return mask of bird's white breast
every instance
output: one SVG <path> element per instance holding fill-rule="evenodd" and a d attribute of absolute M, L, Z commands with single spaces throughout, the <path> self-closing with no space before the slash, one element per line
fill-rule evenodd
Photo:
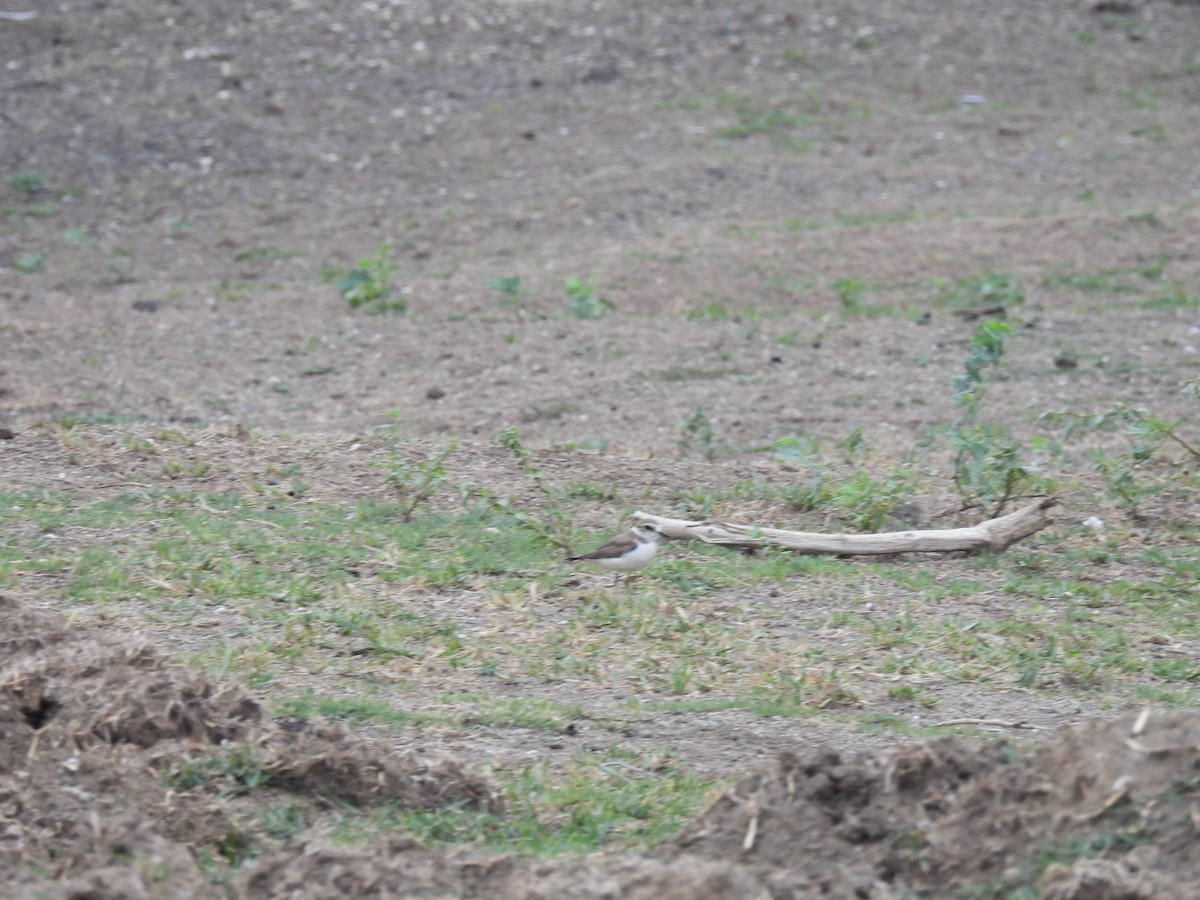
<path fill-rule="evenodd" d="M 637 571 L 645 567 L 653 558 L 656 552 L 656 543 L 650 541 L 638 542 L 634 550 L 621 557 L 595 560 L 593 561 L 607 571 L 618 572 L 630 572 Z"/>

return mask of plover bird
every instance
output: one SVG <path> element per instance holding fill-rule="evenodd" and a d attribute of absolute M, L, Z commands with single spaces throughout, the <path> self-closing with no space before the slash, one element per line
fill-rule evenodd
<path fill-rule="evenodd" d="M 589 561 L 614 574 L 613 586 L 617 585 L 622 573 L 636 572 L 647 566 L 655 556 L 658 541 L 665 538 L 656 524 L 646 523 L 635 526 L 592 552 L 567 558 L 571 561 Z"/>

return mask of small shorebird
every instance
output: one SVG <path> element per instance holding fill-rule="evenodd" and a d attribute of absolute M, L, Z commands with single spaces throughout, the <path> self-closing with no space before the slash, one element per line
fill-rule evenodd
<path fill-rule="evenodd" d="M 592 552 L 567 558 L 571 561 L 589 561 L 614 574 L 613 586 L 617 585 L 622 573 L 636 572 L 647 566 L 655 556 L 658 541 L 665 538 L 656 524 L 646 523 L 635 526 Z"/>

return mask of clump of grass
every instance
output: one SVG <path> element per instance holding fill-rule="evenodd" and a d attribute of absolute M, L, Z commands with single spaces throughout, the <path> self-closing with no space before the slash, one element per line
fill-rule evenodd
<path fill-rule="evenodd" d="M 838 297 L 844 313 L 851 314 L 856 314 L 862 311 L 862 302 L 865 290 L 861 279 L 853 277 L 836 280 L 830 287 Z"/>
<path fill-rule="evenodd" d="M 8 177 L 8 185 L 15 192 L 29 197 L 46 191 L 48 187 L 46 180 L 41 174 L 34 172 L 18 172 Z"/>
<path fill-rule="evenodd" d="M 775 458 L 784 463 L 805 468 L 805 476 L 776 489 L 776 494 L 795 510 L 804 511 L 828 508 L 851 529 L 864 532 L 877 531 L 887 524 L 915 495 L 919 480 L 907 460 L 898 465 L 883 467 L 869 464 L 869 451 L 860 429 L 854 428 L 837 445 L 843 465 L 850 469 L 841 475 L 823 454 L 820 442 L 808 437 L 788 437 L 775 442 L 773 448 Z"/>
<path fill-rule="evenodd" d="M 289 250 L 273 244 L 251 246 L 238 251 L 233 256 L 234 261 L 251 263 L 258 262 L 268 262 L 295 257 L 299 255 L 298 251 Z"/>
<path fill-rule="evenodd" d="M 781 496 L 791 508 L 802 512 L 816 509 L 828 502 L 831 495 L 829 482 L 830 472 L 821 457 L 820 443 L 809 436 L 788 436 L 773 443 L 773 452 L 776 460 L 785 464 L 802 466 L 805 471 L 804 477 L 795 479 L 779 489 Z"/>
<path fill-rule="evenodd" d="M 684 458 L 697 454 L 709 462 L 716 458 L 718 450 L 715 425 L 707 415 L 702 405 L 697 405 L 689 416 L 680 423 L 680 434 L 678 445 L 680 456 Z"/>
<path fill-rule="evenodd" d="M 1200 445 L 1187 433 L 1184 421 L 1167 419 L 1120 400 L 1097 414 L 1080 414 L 1069 411 L 1060 411 L 1042 414 L 1039 421 L 1059 424 L 1064 441 L 1079 431 L 1122 431 L 1129 440 L 1128 446 L 1115 454 L 1100 449 L 1092 450 L 1088 456 L 1095 470 L 1103 479 L 1107 496 L 1117 506 L 1136 518 L 1146 500 L 1168 488 L 1173 481 L 1171 474 L 1155 473 L 1153 463 L 1169 445 L 1182 450 L 1193 463 L 1200 460 Z M 1181 392 L 1200 400 L 1200 377 L 1186 384 Z"/>
<path fill-rule="evenodd" d="M 185 753 L 176 758 L 170 766 L 162 772 L 162 781 L 175 790 L 186 791 L 205 785 L 215 785 L 224 794 L 245 794 L 267 785 L 275 775 L 275 771 L 271 765 L 259 756 L 255 748 L 249 745 L 242 744 L 195 756 Z"/>
<path fill-rule="evenodd" d="M 502 816 L 462 804 L 429 811 L 384 810 L 369 816 L 353 815 L 344 820 L 336 833 L 342 840 L 369 839 L 380 829 L 402 828 L 429 845 L 444 846 L 471 844 L 533 855 L 645 849 L 676 833 L 694 814 L 713 784 L 674 765 L 669 758 L 647 757 L 613 747 L 605 752 L 578 755 L 561 773 L 542 763 L 499 775 L 498 784 L 505 796 L 506 813 Z"/>
<path fill-rule="evenodd" d="M 490 279 L 486 282 L 486 287 L 492 290 L 499 291 L 501 295 L 500 306 L 504 308 L 518 308 L 521 303 L 522 290 L 520 276 L 499 277 Z"/>
<path fill-rule="evenodd" d="M 566 496 L 563 491 L 550 483 L 544 476 L 537 464 L 533 453 L 524 446 L 520 439 L 519 430 L 515 428 L 508 428 L 493 437 L 493 442 L 506 449 L 521 466 L 525 475 L 543 497 L 544 512 L 540 515 L 515 507 L 508 498 L 500 497 L 490 492 L 477 489 L 474 493 L 494 510 L 509 516 L 518 525 L 533 532 L 541 539 L 568 552 L 572 550 L 570 535 L 572 526 L 571 518 L 565 507 Z"/>
<path fill-rule="evenodd" d="M 405 454 L 399 426 L 392 423 L 382 429 L 386 447 L 384 458 L 376 463 L 385 473 L 385 482 L 397 498 L 399 519 L 404 522 L 409 522 L 418 508 L 428 503 L 449 481 L 445 468 L 445 461 L 457 448 L 457 440 L 452 439 L 433 450 L 423 458 L 410 458 Z"/>
<path fill-rule="evenodd" d="M 119 284 L 134 282 L 138 263 L 137 255 L 131 248 L 123 246 L 116 246 L 107 254 L 106 267 Z"/>
<path fill-rule="evenodd" d="M 1166 284 L 1154 295 L 1142 301 L 1140 305 L 1149 309 L 1193 309 L 1200 308 L 1200 295 L 1190 294 L 1177 286 L 1170 284 Z"/>
<path fill-rule="evenodd" d="M 717 98 L 718 105 L 733 110 L 738 120 L 717 130 L 716 135 L 719 139 L 730 140 L 746 139 L 758 135 L 769 135 L 778 145 L 797 152 L 807 152 L 810 148 L 810 143 L 794 138 L 793 133 L 812 122 L 811 117 L 790 110 L 783 105 L 767 103 L 750 96 L 726 93 Z"/>
<path fill-rule="evenodd" d="M 352 308 L 364 307 L 367 311 L 376 314 L 392 313 L 401 314 L 407 310 L 407 301 L 398 295 L 390 279 L 396 265 L 388 259 L 391 249 L 391 242 L 384 242 L 375 257 L 361 258 L 355 266 L 333 279 L 334 286 Z"/>
<path fill-rule="evenodd" d="M 596 282 L 585 282 L 575 277 L 567 278 L 564 284 L 564 291 L 571 314 L 580 319 L 590 319 L 603 317 L 614 311 L 616 307 L 610 300 L 598 294 Z"/>
<path fill-rule="evenodd" d="M 993 377 L 1002 360 L 1005 350 L 1004 339 L 1012 330 L 1003 322 L 988 319 L 977 326 L 961 373 L 952 380 L 953 399 L 961 411 L 955 422 L 939 430 L 951 447 L 954 484 L 967 507 L 984 509 L 988 515 L 995 516 L 1020 492 L 1027 489 L 1045 493 L 1053 484 L 1033 469 L 1023 458 L 1021 448 L 1008 427 L 1000 423 L 983 420 L 981 415 L 988 381 Z"/>
<path fill-rule="evenodd" d="M 1024 302 L 1024 292 L 1018 280 L 1007 273 L 988 271 L 980 275 L 960 278 L 944 289 L 935 299 L 936 305 L 972 311 L 987 309 L 1008 309 Z"/>
<path fill-rule="evenodd" d="M 1042 286 L 1048 289 L 1070 288 L 1091 292 L 1136 293 L 1141 292 L 1137 286 L 1117 279 L 1123 273 L 1117 270 L 1093 272 L 1083 271 L 1073 272 L 1060 268 L 1053 268 L 1043 276 Z"/>
<path fill-rule="evenodd" d="M 42 252 L 31 252 L 20 255 L 15 261 L 15 266 L 20 273 L 27 274 L 33 274 L 43 270 L 46 254 Z"/>
<path fill-rule="evenodd" d="M 873 474 L 865 468 L 860 468 L 833 486 L 829 502 L 852 527 L 862 532 L 875 532 L 883 528 L 900 508 L 912 499 L 916 479 L 914 474 L 904 466 L 885 468 L 880 474 Z"/>

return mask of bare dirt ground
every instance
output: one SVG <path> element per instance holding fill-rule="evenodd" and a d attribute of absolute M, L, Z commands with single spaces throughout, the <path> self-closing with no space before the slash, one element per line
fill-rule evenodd
<path fill-rule="evenodd" d="M 946 299 L 958 279 L 1002 271 L 1023 286 L 1005 380 L 990 386 L 990 415 L 1025 436 L 1041 410 L 1100 410 L 1119 398 L 1176 418 L 1195 408 L 1178 388 L 1198 373 L 1200 266 L 1200 5 L 1183 2 L 678 2 L 192 2 L 29 3 L 33 16 L 0 19 L 0 485 L 6 492 L 46 488 L 95 499 L 171 485 L 238 494 L 302 463 L 310 499 L 342 504 L 386 495 L 372 464 L 378 426 L 394 419 L 416 447 L 456 435 L 455 475 L 512 495 L 530 488 L 489 436 L 516 426 L 550 480 L 617 484 L 625 512 L 765 471 L 754 449 L 801 432 L 833 441 L 858 427 L 879 463 L 900 461 L 930 427 L 955 415 L 949 389 L 976 324 Z M 0 602 L 0 892 L 12 897 L 303 896 L 651 897 L 996 896 L 1036 868 L 1044 897 L 1193 897 L 1200 880 L 1196 799 L 1200 717 L 1082 693 L 938 684 L 935 716 L 864 689 L 863 702 L 904 716 L 1018 722 L 1049 738 L 1043 750 L 942 738 L 915 744 L 822 715 L 800 720 L 724 710 L 630 728 L 631 747 L 668 746 L 699 774 L 733 783 L 681 834 L 645 855 L 563 861 L 430 850 L 405 839 L 353 849 L 301 835 L 214 886 L 197 860 L 239 830 L 252 799 L 165 790 L 159 775 L 195 745 L 255 746 L 281 775 L 271 788 L 331 814 L 337 804 L 471 805 L 503 813 L 485 769 L 567 752 L 561 737 L 494 729 L 360 731 L 268 716 L 262 697 L 182 668 L 172 656 L 210 645 L 231 620 L 193 630 L 126 606 L 66 609 L 53 578 L 21 577 Z M 402 317 L 351 309 L 321 272 L 373 255 L 389 241 Z M 621 715 L 622 690 L 529 680 L 498 689 L 584 704 L 597 717 Z M 1165 497 L 1124 530 L 1129 542 L 1152 549 L 1162 521 L 1195 523 L 1195 495 Z M 843 602 L 816 580 L 784 597 L 810 604 L 777 626 L 796 635 Z M 174 466 L 129 448 L 166 425 L 193 435 Z M 700 407 L 713 427 L 702 460 L 680 460 L 680 425 Z M 1036 854 L 1049 842 L 1092 842 L 1106 853 L 1041 871 Z M 416 609 L 472 608 L 472 598 L 413 589 L 404 598 Z M 596 283 L 594 319 L 570 313 L 567 278 Z M 744 590 L 723 615 L 764 615 L 776 598 Z M 1094 510 L 1068 493 L 1061 520 L 1076 524 Z M 916 516 L 927 526 L 952 502 L 947 489 Z M 486 282 L 516 275 L 521 285 L 511 299 Z M 582 525 L 601 530 L 617 521 L 611 508 Z M 419 691 L 482 687 L 429 681 Z M 297 671 L 291 689 L 321 684 Z M 838 644 L 833 627 L 808 638 Z"/>

